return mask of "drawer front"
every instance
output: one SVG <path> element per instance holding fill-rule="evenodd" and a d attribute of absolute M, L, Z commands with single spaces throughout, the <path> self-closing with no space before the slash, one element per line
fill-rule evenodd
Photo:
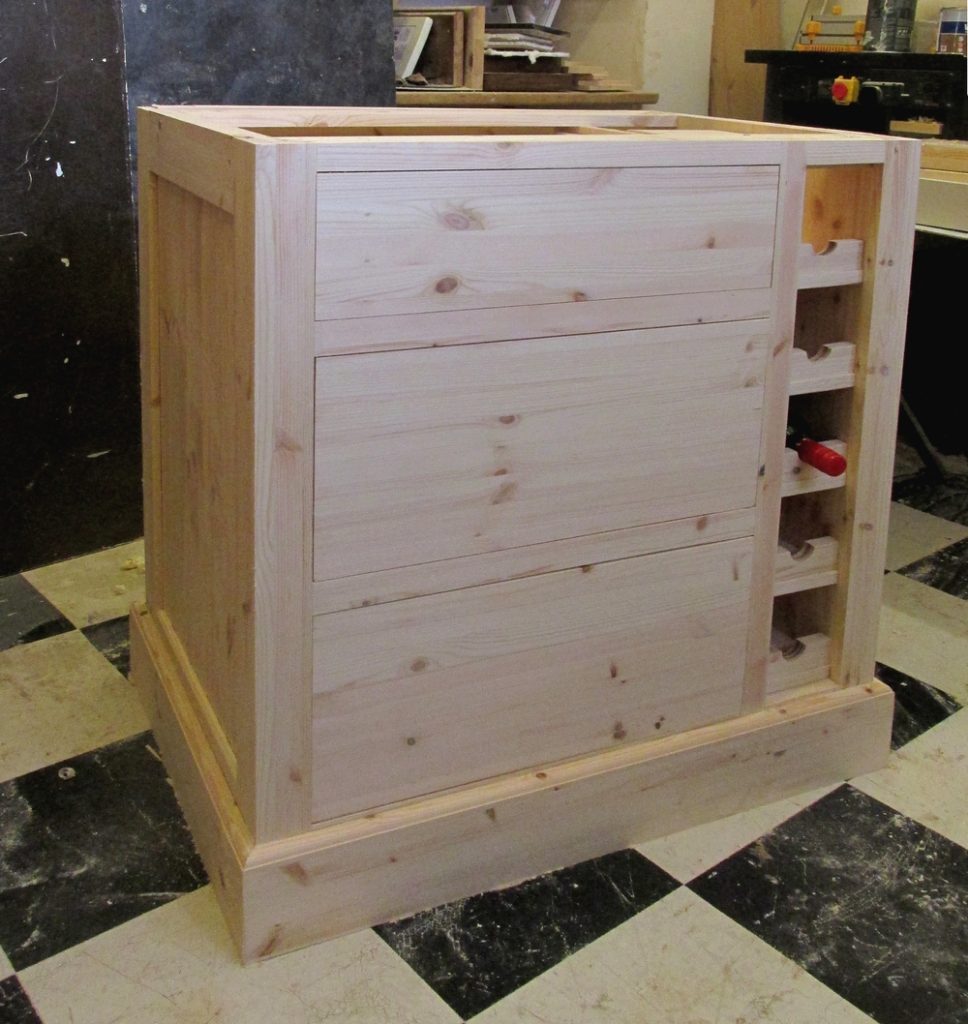
<path fill-rule="evenodd" d="M 317 176 L 316 318 L 320 320 L 433 312 L 770 287 L 779 171 L 775 165 L 759 166 L 438 171 L 397 173 L 330 173 Z"/>
<path fill-rule="evenodd" d="M 558 759 L 666 735 L 738 714 L 744 673 L 752 540 L 743 538 L 389 604 L 320 616 L 314 621 L 313 818 L 323 820 Z"/>
<path fill-rule="evenodd" d="M 762 323 L 706 325 L 317 359 L 316 380 L 315 578 L 325 580 L 741 508 L 754 505 L 765 361 L 770 341 Z"/>

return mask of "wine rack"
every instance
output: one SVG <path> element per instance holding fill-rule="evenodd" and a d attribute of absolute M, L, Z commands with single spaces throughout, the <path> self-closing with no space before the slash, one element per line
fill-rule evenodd
<path fill-rule="evenodd" d="M 897 378 L 901 367 L 884 360 L 874 311 L 877 266 L 891 265 L 891 255 L 874 258 L 878 239 L 878 203 L 883 183 L 873 167 L 812 167 L 807 170 L 804 203 L 803 238 L 798 261 L 798 285 L 788 389 L 788 415 L 809 424 L 814 438 L 846 456 L 847 472 L 839 477 L 827 476 L 799 460 L 795 451 L 784 450 L 772 626 L 766 685 L 768 701 L 801 688 L 833 689 L 855 680 L 859 659 L 845 654 L 845 634 L 864 633 L 864 663 L 872 667 L 879 589 L 873 558 L 864 552 L 865 538 L 879 528 L 871 521 L 865 491 L 875 481 L 858 470 L 876 446 L 881 467 L 875 483 L 882 490 L 893 444 L 892 419 L 871 411 L 884 378 Z M 861 597 L 861 578 L 871 580 L 873 589 Z"/>

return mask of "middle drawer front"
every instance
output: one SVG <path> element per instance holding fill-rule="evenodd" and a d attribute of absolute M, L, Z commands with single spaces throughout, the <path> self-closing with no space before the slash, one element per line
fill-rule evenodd
<path fill-rule="evenodd" d="M 318 359 L 316 373 L 315 579 L 325 580 L 753 506 L 755 500 L 765 359 L 771 341 L 764 321 L 608 333 Z"/>
<path fill-rule="evenodd" d="M 314 626 L 313 820 L 322 821 L 523 768 L 674 733 L 739 714 L 744 674 L 750 591 L 751 538 L 741 538 L 563 571 L 535 577 L 319 616 Z"/>

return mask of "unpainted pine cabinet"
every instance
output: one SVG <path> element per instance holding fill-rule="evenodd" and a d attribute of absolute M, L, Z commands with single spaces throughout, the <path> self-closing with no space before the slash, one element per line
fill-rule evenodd
<path fill-rule="evenodd" d="M 134 668 L 177 791 L 244 959 L 264 957 L 583 859 L 884 763 L 893 699 L 872 676 L 919 160 L 916 142 L 652 113 L 158 107 L 139 112 L 147 599 L 132 611 Z M 847 474 L 825 478 L 783 445 L 788 412 L 847 455 Z"/>

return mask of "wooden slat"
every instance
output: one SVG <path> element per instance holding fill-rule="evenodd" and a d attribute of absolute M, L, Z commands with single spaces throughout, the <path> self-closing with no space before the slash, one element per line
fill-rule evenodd
<path fill-rule="evenodd" d="M 171 779 L 192 834 L 192 839 L 202 858 L 234 942 L 243 946 L 245 908 L 242 896 L 242 868 L 252 848 L 252 839 L 236 801 L 205 738 L 205 733 L 196 715 L 193 701 L 188 697 L 179 665 L 171 659 L 157 622 L 143 604 L 135 604 L 130 615 L 131 678 L 144 702 L 153 733 L 164 759 L 165 770 Z"/>
<path fill-rule="evenodd" d="M 922 145 L 920 165 L 922 170 L 949 171 L 968 174 L 968 142 L 960 140 L 947 140 L 926 143 Z"/>
<path fill-rule="evenodd" d="M 743 710 L 748 712 L 762 707 L 766 689 L 766 661 L 772 605 L 775 550 L 784 477 L 783 444 L 787 406 L 787 389 L 796 310 L 796 267 L 791 256 L 799 242 L 805 175 L 803 146 L 791 145 L 781 169 L 777 223 L 777 258 L 774 272 L 771 317 L 772 334 L 764 381 L 764 403 L 757 461 L 756 506 L 749 634 L 747 641 L 747 664 L 743 690 Z"/>
<path fill-rule="evenodd" d="M 232 139 L 208 127 L 194 124 L 181 124 L 174 131 L 172 125 L 154 111 L 141 109 L 138 116 L 139 151 L 149 163 L 151 172 L 177 185 L 182 189 L 229 214 L 234 211 L 238 159 L 242 159 L 240 151 Z"/>
<path fill-rule="evenodd" d="M 854 284 L 860 283 L 863 277 L 863 242 L 857 239 L 836 239 L 829 242 L 822 251 L 817 251 L 810 243 L 804 243 L 799 249 L 797 287 L 802 289 Z"/>
<path fill-rule="evenodd" d="M 319 617 L 316 621 L 314 733 L 314 818 L 323 820 L 536 764 L 682 730 L 738 714 L 745 663 L 751 541 L 746 538 Z"/>
<path fill-rule="evenodd" d="M 711 54 L 709 113 L 715 116 L 760 120 L 763 113 L 766 67 L 745 62 L 745 49 L 778 49 L 780 45 L 780 0 L 715 0 Z"/>
<path fill-rule="evenodd" d="M 708 325 L 322 359 L 317 371 L 315 579 L 330 579 L 751 506 L 755 501 L 764 369 L 770 338 L 748 324 Z"/>
<path fill-rule="evenodd" d="M 252 705 L 239 694 L 246 694 L 254 673 L 252 509 L 252 461 L 247 442 L 253 431 L 251 340 L 246 338 L 242 313 L 236 312 L 238 233 L 234 218 L 164 178 L 155 178 L 145 203 L 151 205 L 143 230 L 150 250 L 141 285 L 147 332 L 144 337 L 149 437 L 146 449 L 151 525 L 146 540 L 146 560 L 151 578 L 148 591 L 153 610 L 166 616 L 239 765 L 238 778 L 229 778 L 247 815 L 254 813 L 251 775 L 253 739 Z M 144 172 L 153 176 L 148 150 Z"/>
<path fill-rule="evenodd" d="M 833 537 L 817 537 L 805 542 L 795 553 L 781 546 L 777 548 L 774 577 L 774 594 L 786 594 L 831 585 L 837 582 L 838 543 Z"/>
<path fill-rule="evenodd" d="M 752 167 L 602 170 L 422 172 L 409 174 L 319 175 L 317 214 L 317 319 L 560 303 L 656 294 L 766 287 L 771 281 L 777 178 L 775 167 Z"/>
<path fill-rule="evenodd" d="M 314 586 L 314 614 L 325 614 L 350 608 L 358 608 L 531 576 L 689 546 L 748 536 L 753 533 L 754 509 L 744 509 L 613 531 L 481 554 L 318 582 Z"/>
<path fill-rule="evenodd" d="M 767 692 L 771 694 L 780 693 L 786 690 L 827 679 L 830 674 L 831 665 L 830 638 L 823 634 L 810 634 L 799 638 L 804 647 L 801 653 L 789 659 L 784 658 L 780 652 L 771 650 L 767 678 Z"/>
<path fill-rule="evenodd" d="M 772 293 L 769 288 L 720 292 L 549 304 L 488 309 L 486 316 L 469 317 L 465 311 L 458 311 L 321 321 L 315 324 L 315 349 L 317 356 L 479 343 L 483 342 L 694 324 L 761 319 L 769 315 Z"/>
<path fill-rule="evenodd" d="M 544 92 L 538 90 L 487 92 L 469 90 L 464 92 L 427 89 L 396 89 L 397 107 L 410 108 L 418 107 L 431 108 L 546 108 L 579 107 L 598 109 L 635 109 L 658 102 L 659 96 L 657 92 L 638 90 L 619 90 L 592 92 L 577 90 L 559 90 Z"/>
<path fill-rule="evenodd" d="M 796 395 L 853 387 L 855 379 L 856 346 L 850 342 L 833 342 L 823 345 L 811 356 L 803 348 L 793 348 L 789 394 Z"/>
<path fill-rule="evenodd" d="M 253 412 L 254 436 L 245 442 L 255 448 L 253 540 L 256 581 L 254 611 L 257 633 L 254 705 L 251 714 L 256 725 L 256 812 L 251 824 L 257 842 L 292 834 L 308 826 L 310 801 L 309 786 L 311 694 L 311 624 L 312 500 L 313 479 L 312 270 L 314 183 L 310 156 L 303 145 L 256 148 L 243 208 L 251 228 L 251 261 L 240 261 L 236 269 L 241 279 L 250 281 L 254 331 L 256 389 Z"/>
<path fill-rule="evenodd" d="M 337 823 L 296 840 L 258 847 L 249 859 L 245 887 L 247 914 L 243 958 L 250 959 L 281 952 L 485 890 L 638 843 L 788 795 L 883 767 L 888 753 L 893 699 L 888 687 L 874 680 L 870 685 L 788 701 L 754 714 L 683 734 L 512 775 L 452 793 Z"/>
<path fill-rule="evenodd" d="M 893 445 L 884 441 L 895 436 L 899 404 L 918 179 L 919 142 L 896 140 L 889 143 L 881 188 L 868 197 L 868 202 L 876 205 L 869 215 L 869 229 L 877 234 L 868 244 L 867 283 L 858 305 L 858 373 L 853 395 L 846 498 L 850 528 L 841 539 L 841 564 L 851 585 L 837 590 L 832 610 L 833 677 L 843 685 L 860 684 L 873 673 L 894 464 Z"/>

